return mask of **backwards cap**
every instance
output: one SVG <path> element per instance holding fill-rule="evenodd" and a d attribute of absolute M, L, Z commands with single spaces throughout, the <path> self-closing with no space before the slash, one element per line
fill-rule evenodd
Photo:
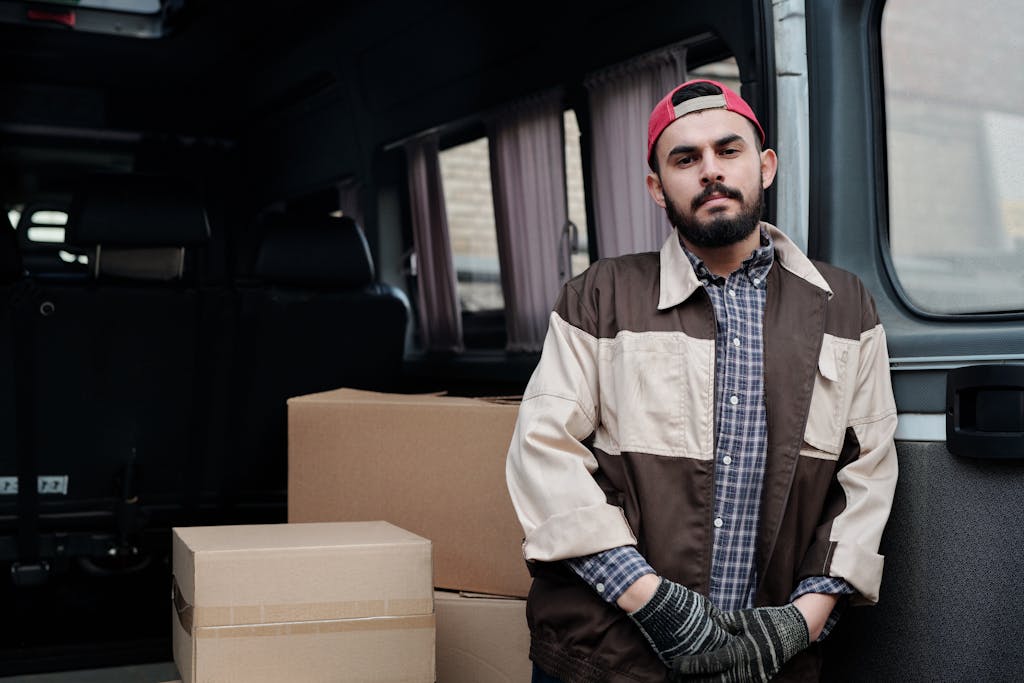
<path fill-rule="evenodd" d="M 765 134 L 749 104 L 733 91 L 720 82 L 704 79 L 694 79 L 681 84 L 668 93 L 654 108 L 649 118 L 647 158 L 650 164 L 651 155 L 657 140 L 663 131 L 676 120 L 690 113 L 715 108 L 723 108 L 741 115 L 750 120 L 760 134 L 762 146 L 765 141 Z M 722 93 L 696 97 L 674 105 L 672 99 L 676 92 L 696 83 L 706 83 L 718 87 Z"/>

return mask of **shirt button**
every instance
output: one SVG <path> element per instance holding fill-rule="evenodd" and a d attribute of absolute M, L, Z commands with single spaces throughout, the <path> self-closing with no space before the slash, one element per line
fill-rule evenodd
<path fill-rule="evenodd" d="M 703 286 L 707 286 L 708 284 L 708 280 L 706 279 L 701 279 L 701 281 L 700 281 Z"/>
<path fill-rule="evenodd" d="M 597 583 L 595 586 L 596 591 L 600 593 L 603 593 L 605 589 L 605 585 L 602 583 Z"/>
<path fill-rule="evenodd" d="M 734 346 L 738 347 L 742 344 L 739 337 L 734 337 L 733 342 Z"/>
<path fill-rule="evenodd" d="M 729 289 L 729 292 L 730 296 L 735 297 L 737 296 L 735 289 Z"/>
<path fill-rule="evenodd" d="M 759 285 L 761 281 L 760 280 L 760 279 L 755 277 L 755 278 L 752 279 L 752 283 L 755 287 Z"/>
<path fill-rule="evenodd" d="M 726 465 L 730 465 L 732 462 L 732 457 L 727 455 L 723 457 L 722 462 Z"/>
<path fill-rule="evenodd" d="M 720 528 L 722 527 L 724 523 L 722 518 L 718 517 L 719 518 L 715 518 L 713 523 L 716 528 Z"/>
<path fill-rule="evenodd" d="M 729 398 L 730 405 L 737 405 L 739 402 L 739 397 L 734 395 Z"/>

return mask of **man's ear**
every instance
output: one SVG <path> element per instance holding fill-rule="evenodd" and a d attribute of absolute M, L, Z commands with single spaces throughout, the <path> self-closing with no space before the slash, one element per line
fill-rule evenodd
<path fill-rule="evenodd" d="M 766 189 L 771 186 L 776 174 L 778 165 L 778 161 L 776 153 L 771 149 L 766 149 L 761 152 L 761 166 L 762 188 Z"/>
<path fill-rule="evenodd" d="M 652 198 L 657 205 L 664 209 L 666 206 L 662 184 L 659 175 L 651 171 L 646 178 L 646 186 Z"/>

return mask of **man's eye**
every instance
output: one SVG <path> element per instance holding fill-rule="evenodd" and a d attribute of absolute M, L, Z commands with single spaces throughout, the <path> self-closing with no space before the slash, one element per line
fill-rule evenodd
<path fill-rule="evenodd" d="M 693 156 L 685 156 L 677 158 L 677 165 L 687 165 L 693 162 Z"/>
<path fill-rule="evenodd" d="M 731 156 L 736 154 L 740 151 L 735 148 L 726 148 L 720 153 L 724 156 Z"/>

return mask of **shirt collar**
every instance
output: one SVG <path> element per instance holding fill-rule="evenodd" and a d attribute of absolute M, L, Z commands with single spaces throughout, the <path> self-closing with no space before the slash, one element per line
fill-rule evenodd
<path fill-rule="evenodd" d="M 783 268 L 832 295 L 830 286 L 813 264 L 785 234 L 769 223 L 761 222 L 762 246 L 752 254 L 751 258 L 744 262 L 744 267 L 757 269 L 763 267 L 765 275 L 776 259 Z M 677 231 L 673 230 L 672 234 L 665 241 L 660 251 L 660 289 L 658 311 L 670 308 L 686 300 L 701 284 L 693 265 L 683 248 Z M 766 266 L 762 262 L 763 258 L 770 258 Z M 760 256 L 763 251 L 769 252 L 764 256 Z M 764 244 L 766 236 L 769 244 Z"/>

